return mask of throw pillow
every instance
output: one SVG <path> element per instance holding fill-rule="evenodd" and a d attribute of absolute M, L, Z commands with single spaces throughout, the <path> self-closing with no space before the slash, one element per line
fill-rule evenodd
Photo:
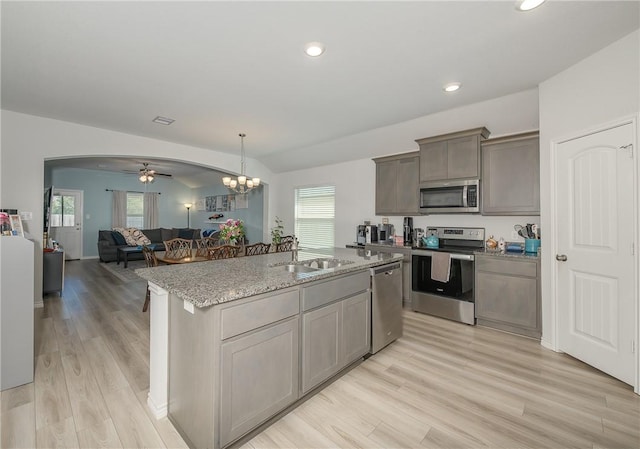
<path fill-rule="evenodd" d="M 187 239 L 193 239 L 194 235 L 193 229 L 183 228 L 185 229 L 179 229 L 178 234 L 178 238 Z"/>
<path fill-rule="evenodd" d="M 149 245 L 151 242 L 139 229 L 135 228 L 113 228 L 113 230 L 118 232 L 123 235 L 126 241 L 127 245 L 132 246 L 138 246 Z"/>
<path fill-rule="evenodd" d="M 112 236 L 117 246 L 127 245 L 127 241 L 121 233 L 117 231 L 112 231 Z"/>

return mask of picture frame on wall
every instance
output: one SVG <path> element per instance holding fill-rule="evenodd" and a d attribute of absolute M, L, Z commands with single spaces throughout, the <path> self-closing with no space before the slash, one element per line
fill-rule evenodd
<path fill-rule="evenodd" d="M 20 215 L 16 214 L 15 215 L 11 214 L 10 216 L 9 214 L 9 219 L 11 226 L 12 235 L 17 235 L 23 237 L 24 237 L 24 233 L 21 219 Z"/>

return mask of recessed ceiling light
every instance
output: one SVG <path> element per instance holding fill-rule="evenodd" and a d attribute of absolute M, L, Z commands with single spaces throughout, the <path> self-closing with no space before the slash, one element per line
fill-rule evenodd
<path fill-rule="evenodd" d="M 546 0 L 520 0 L 517 5 L 516 8 L 521 11 L 528 11 L 533 9 L 541 5 Z"/>
<path fill-rule="evenodd" d="M 325 50 L 325 45 L 319 42 L 310 42 L 305 45 L 304 50 L 307 55 L 313 57 L 317 57 L 323 54 Z"/>
<path fill-rule="evenodd" d="M 453 83 L 449 83 L 443 86 L 443 90 L 446 92 L 452 92 L 456 91 L 461 88 L 461 83 L 457 82 L 451 82 Z"/>
<path fill-rule="evenodd" d="M 152 122 L 164 125 L 171 125 L 175 120 L 173 119 L 160 116 L 156 116 L 152 121 Z"/>

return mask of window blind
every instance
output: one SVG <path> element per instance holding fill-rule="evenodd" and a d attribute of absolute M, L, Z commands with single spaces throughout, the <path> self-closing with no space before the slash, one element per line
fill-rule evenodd
<path fill-rule="evenodd" d="M 127 214 L 126 223 L 127 227 L 135 227 L 139 229 L 143 228 L 143 193 L 133 192 L 127 192 Z"/>
<path fill-rule="evenodd" d="M 295 189 L 295 234 L 302 246 L 311 249 L 327 248 L 335 246 L 335 186 L 318 186 L 316 187 L 308 187 Z"/>

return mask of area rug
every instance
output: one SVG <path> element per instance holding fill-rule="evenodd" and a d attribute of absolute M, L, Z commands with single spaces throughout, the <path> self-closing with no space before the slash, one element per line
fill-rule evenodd
<path fill-rule="evenodd" d="M 135 269 L 146 267 L 146 262 L 143 260 L 128 261 L 128 266 L 125 270 L 123 261 L 119 265 L 114 262 L 106 263 L 100 263 L 100 266 L 124 282 L 139 281 L 143 279 L 135 274 Z"/>

